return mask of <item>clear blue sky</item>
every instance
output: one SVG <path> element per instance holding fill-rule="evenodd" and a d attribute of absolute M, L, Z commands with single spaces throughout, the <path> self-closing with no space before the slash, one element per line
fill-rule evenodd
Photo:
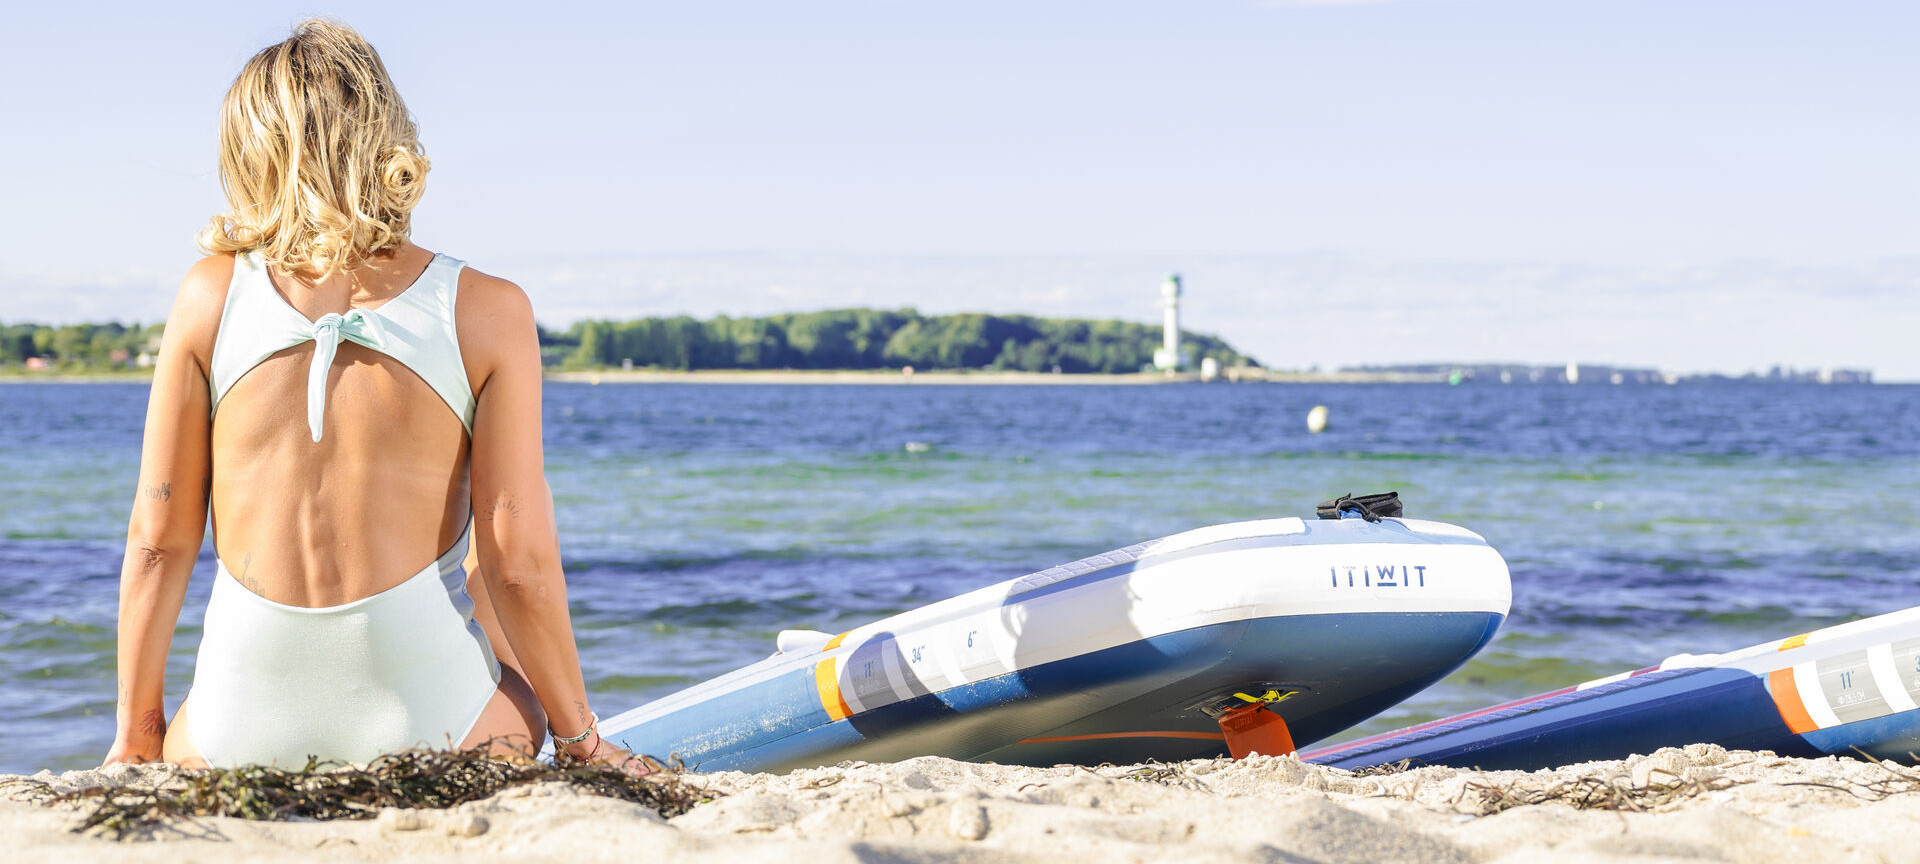
<path fill-rule="evenodd" d="M 1170 270 L 1189 276 L 1188 321 L 1279 367 L 1349 363 L 1357 342 L 1373 360 L 1575 360 L 1737 371 L 1772 364 L 1872 367 L 1884 378 L 1920 379 L 1920 117 L 1912 90 L 1920 78 L 1920 3 L 1843 0 L 1491 0 L 1056 2 L 660 2 L 499 4 L 265 3 L 162 8 L 163 4 L 33 5 L 11 10 L 0 34 L 0 200 L 0 320 L 158 319 L 195 251 L 190 237 L 219 208 L 213 125 L 220 96 L 245 58 L 310 13 L 343 18 L 377 44 L 418 118 L 433 167 L 416 239 L 525 285 L 550 326 L 587 316 L 747 313 L 869 305 L 1153 319 L 1157 281 Z"/>

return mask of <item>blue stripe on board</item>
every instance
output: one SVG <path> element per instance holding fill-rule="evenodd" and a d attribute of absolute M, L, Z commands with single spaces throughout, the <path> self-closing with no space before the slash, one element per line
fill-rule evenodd
<path fill-rule="evenodd" d="M 1761 678 L 1741 670 L 1707 667 L 1655 672 L 1454 722 L 1359 748 L 1315 755 L 1310 761 L 1350 769 L 1410 760 L 1417 764 L 1440 764 L 1489 769 L 1534 769 L 1583 761 L 1620 758 L 1664 747 L 1706 742 L 1739 749 L 1770 749 L 1783 755 L 1818 756 L 1820 751 L 1786 728 Z"/>
<path fill-rule="evenodd" d="M 1103 760 L 1100 748 L 1169 747 L 1136 758 L 1187 758 L 1224 752 L 1223 745 L 1202 741 L 1006 748 L 1025 739 L 1054 735 L 1165 729 L 1218 732 L 1215 724 L 1191 704 L 1223 688 L 1294 680 L 1307 694 L 1282 706 L 1309 741 L 1342 730 L 1440 678 L 1489 640 L 1504 616 L 1490 613 L 1359 613 L 1280 617 L 1224 623 L 1157 636 L 890 704 L 835 722 L 819 707 L 811 671 L 798 671 L 664 715 L 612 736 L 619 743 L 643 753 L 677 757 L 704 770 L 779 770 L 852 758 L 881 761 L 934 753 L 955 758 L 985 758 L 1027 764 Z"/>
<path fill-rule="evenodd" d="M 1216 721 L 1191 708 L 1202 694 L 1226 695 L 1221 685 L 1245 686 L 1266 681 L 1300 693 L 1271 707 L 1286 720 L 1297 744 L 1308 744 L 1344 730 L 1407 698 L 1448 674 L 1490 641 L 1505 616 L 1489 613 L 1408 613 L 1400 614 L 1301 616 L 1255 620 L 1222 661 L 1185 681 L 1097 711 L 1034 738 L 1151 730 L 1220 733 Z M 1180 760 L 1226 756 L 1225 742 L 1157 737 L 1016 743 L 979 756 L 1000 763 L 1042 766 Z M 1073 671 L 1063 665 L 1061 686 L 1071 686 Z"/>
<path fill-rule="evenodd" d="M 1061 702 L 1084 703 L 1082 714 L 1194 673 L 1223 657 L 1249 625 L 1242 620 L 1162 635 L 890 704 L 833 722 L 823 710 L 753 718 L 754 735 L 688 736 L 710 717 L 731 728 L 742 724 L 719 715 L 728 707 L 752 705 L 759 691 L 785 684 L 794 674 L 697 705 L 627 730 L 620 743 L 648 753 L 669 753 L 702 770 L 772 770 L 797 764 L 819 764 L 816 756 L 864 744 L 873 745 L 860 757 L 873 760 L 921 755 L 930 744 L 916 732 L 930 733 L 947 755 L 969 755 L 1047 731 L 1081 714 L 1060 715 Z"/>
<path fill-rule="evenodd" d="M 1867 719 L 1803 733 L 1802 737 L 1812 746 L 1825 753 L 1845 756 L 1862 754 L 1875 759 L 1890 759 L 1907 763 L 1917 762 L 1916 753 L 1920 753 L 1920 710 L 1909 710 L 1875 718 Z"/>

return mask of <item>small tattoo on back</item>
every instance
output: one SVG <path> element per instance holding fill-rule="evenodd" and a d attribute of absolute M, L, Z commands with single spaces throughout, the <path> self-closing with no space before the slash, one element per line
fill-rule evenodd
<path fill-rule="evenodd" d="M 257 595 L 263 594 L 257 581 L 250 577 L 251 553 L 249 552 L 243 558 L 241 572 L 235 576 L 236 580 L 251 592 Z"/>

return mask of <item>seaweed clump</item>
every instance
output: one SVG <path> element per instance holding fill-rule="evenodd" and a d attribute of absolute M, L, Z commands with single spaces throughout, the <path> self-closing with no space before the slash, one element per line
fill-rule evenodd
<path fill-rule="evenodd" d="M 1679 773 L 1658 768 L 1641 776 L 1582 776 L 1541 786 L 1471 782 L 1465 784 L 1454 804 L 1467 806 L 1482 815 L 1549 802 L 1563 804 L 1579 809 L 1636 812 L 1649 812 L 1699 796 L 1761 781 L 1751 777 L 1735 777 L 1720 773 Z M 1780 786 L 1816 788 L 1872 801 L 1920 793 L 1920 771 L 1904 770 L 1887 761 L 1877 761 L 1863 752 L 1858 755 L 1877 774 L 1867 777 L 1849 777 L 1836 782 L 1813 780 L 1777 782 Z"/>
<path fill-rule="evenodd" d="M 1524 787 L 1518 784 L 1503 786 L 1482 782 L 1467 782 L 1461 794 L 1474 796 L 1473 809 L 1481 815 L 1490 815 L 1519 807 L 1538 805 L 1551 802 L 1565 804 L 1576 809 L 1639 812 L 1646 812 L 1707 793 L 1730 788 L 1740 782 L 1721 776 L 1698 780 L 1676 777 L 1637 784 L 1628 778 L 1584 776 L 1542 787 Z"/>
<path fill-rule="evenodd" d="M 181 772 L 157 787 L 107 786 L 55 793 L 47 783 L 23 779 L 14 782 L 39 785 L 43 804 L 98 804 L 73 830 L 76 834 L 97 830 L 120 840 L 181 819 L 224 817 L 263 821 L 372 819 L 385 809 L 442 809 L 481 800 L 509 788 L 539 783 L 562 783 L 580 793 L 632 802 L 671 819 L 720 794 L 685 782 L 678 766 L 670 768 L 648 760 L 659 771 L 640 778 L 608 765 L 497 761 L 482 747 L 466 750 L 412 750 L 384 755 L 363 767 L 313 760 L 297 771 L 259 766 Z"/>
<path fill-rule="evenodd" d="M 1388 776 L 1407 772 L 1414 767 L 1412 759 L 1404 759 L 1399 761 L 1363 767 L 1352 771 L 1354 777 L 1365 777 Z"/>
<path fill-rule="evenodd" d="M 1146 783 L 1158 783 L 1166 785 L 1181 785 L 1180 782 L 1188 777 L 1187 773 L 1181 765 L 1164 763 L 1154 760 L 1149 761 L 1126 771 L 1122 776 L 1129 780 Z"/>

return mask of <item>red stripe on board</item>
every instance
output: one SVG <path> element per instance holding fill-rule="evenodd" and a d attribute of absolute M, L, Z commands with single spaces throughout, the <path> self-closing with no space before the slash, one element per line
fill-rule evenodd
<path fill-rule="evenodd" d="M 1143 731 L 1141 732 L 1124 732 L 1033 738 L 1023 740 L 1017 743 L 1026 744 L 1134 738 L 1168 738 L 1215 741 L 1225 741 L 1224 734 L 1212 733 L 1177 731 Z"/>

